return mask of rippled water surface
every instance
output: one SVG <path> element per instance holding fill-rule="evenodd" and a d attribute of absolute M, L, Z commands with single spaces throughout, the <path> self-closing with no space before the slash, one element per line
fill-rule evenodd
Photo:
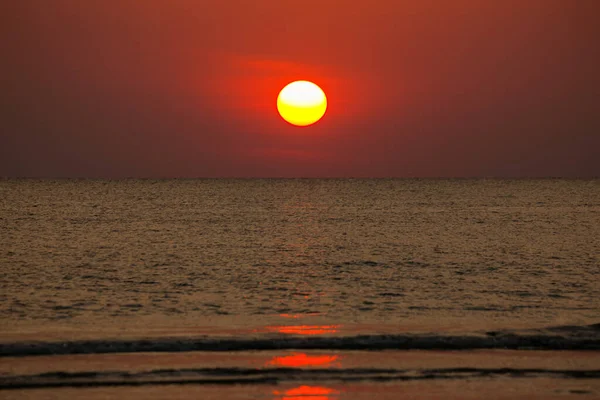
<path fill-rule="evenodd" d="M 114 181 L 66 180 L 54 181 L 0 180 L 0 398 L 169 398 L 315 400 L 397 399 L 400 393 L 412 398 L 485 398 L 509 399 L 597 398 L 600 389 L 600 181 L 532 180 L 135 180 Z"/>
<path fill-rule="evenodd" d="M 34 323 L 135 325 L 136 321 L 176 321 L 175 326 L 203 326 L 231 320 L 240 325 L 258 326 L 274 317 L 319 317 L 322 324 L 376 324 L 399 325 L 438 320 L 487 321 L 506 326 L 596 323 L 600 308 L 599 262 L 600 212 L 600 182 L 555 180 L 232 180 L 0 181 L 1 254 L 2 285 L 0 315 L 5 324 Z"/>

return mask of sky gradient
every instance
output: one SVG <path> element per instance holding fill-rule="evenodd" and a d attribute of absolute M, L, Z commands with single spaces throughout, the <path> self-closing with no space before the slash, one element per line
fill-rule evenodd
<path fill-rule="evenodd" d="M 600 1 L 594 0 L 409 0 L 307 0 L 303 1 L 241 0 L 87 0 L 10 0 L 0 5 L 0 134 L 0 177 L 89 177 L 96 178 L 153 177 L 579 177 L 600 176 Z M 288 82 L 301 79 L 315 81 L 328 95 L 328 111 L 322 121 L 308 128 L 291 127 L 276 113 L 276 95 Z"/>

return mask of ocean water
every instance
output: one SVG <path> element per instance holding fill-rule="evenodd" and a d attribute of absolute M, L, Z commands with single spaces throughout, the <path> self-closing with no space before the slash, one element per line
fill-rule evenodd
<path fill-rule="evenodd" d="M 208 180 L 0 180 L 0 321 L 0 355 L 7 363 L 0 373 L 0 389 L 19 394 L 78 387 L 127 386 L 133 381 L 151 385 L 168 382 L 191 393 L 199 386 L 209 394 L 213 384 L 249 384 L 253 390 L 228 392 L 227 398 L 359 398 L 382 381 L 406 382 L 415 377 L 439 380 L 533 375 L 598 383 L 600 371 L 600 180 L 510 180 L 294 179 Z M 481 369 L 485 355 L 470 363 L 443 366 L 424 363 L 408 369 L 399 361 L 380 368 L 398 352 L 425 351 L 508 351 L 573 351 L 586 353 L 585 365 L 536 364 L 528 370 L 516 361 L 506 370 L 506 362 Z M 157 355 L 163 364 L 136 364 L 134 369 L 118 368 L 105 355 Z M 315 382 L 372 382 L 369 390 L 309 386 Z M 295 381 L 309 393 L 294 392 L 295 387 L 264 390 L 251 385 L 280 385 Z M 183 367 L 171 360 L 189 352 L 193 360 Z M 293 357 L 285 364 L 271 363 L 278 357 Z M 232 362 L 247 353 L 253 362 Z M 600 394 L 595 388 L 577 389 L 591 395 Z M 78 364 L 71 357 L 85 356 L 86 362 Z M 128 397 L 149 395 L 129 393 Z"/>

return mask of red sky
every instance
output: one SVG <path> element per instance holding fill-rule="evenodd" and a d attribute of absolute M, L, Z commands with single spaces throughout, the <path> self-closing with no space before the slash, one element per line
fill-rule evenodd
<path fill-rule="evenodd" d="M 0 5 L 0 176 L 73 177 L 450 177 L 600 176 L 600 1 L 594 0 L 304 0 L 83 0 L 11 0 Z M 323 120 L 310 128 L 295 128 L 282 121 L 276 110 L 276 96 L 285 83 L 304 78 L 319 84 L 328 95 L 329 109 Z"/>

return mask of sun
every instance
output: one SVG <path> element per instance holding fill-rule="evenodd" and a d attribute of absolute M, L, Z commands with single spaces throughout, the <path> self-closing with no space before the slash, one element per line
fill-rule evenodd
<path fill-rule="evenodd" d="M 302 80 L 290 83 L 282 89 L 277 98 L 277 108 L 282 118 L 291 124 L 297 126 L 306 126 L 314 124 L 324 116 L 327 108 L 327 100 L 325 94 L 321 88 L 312 82 Z"/>

